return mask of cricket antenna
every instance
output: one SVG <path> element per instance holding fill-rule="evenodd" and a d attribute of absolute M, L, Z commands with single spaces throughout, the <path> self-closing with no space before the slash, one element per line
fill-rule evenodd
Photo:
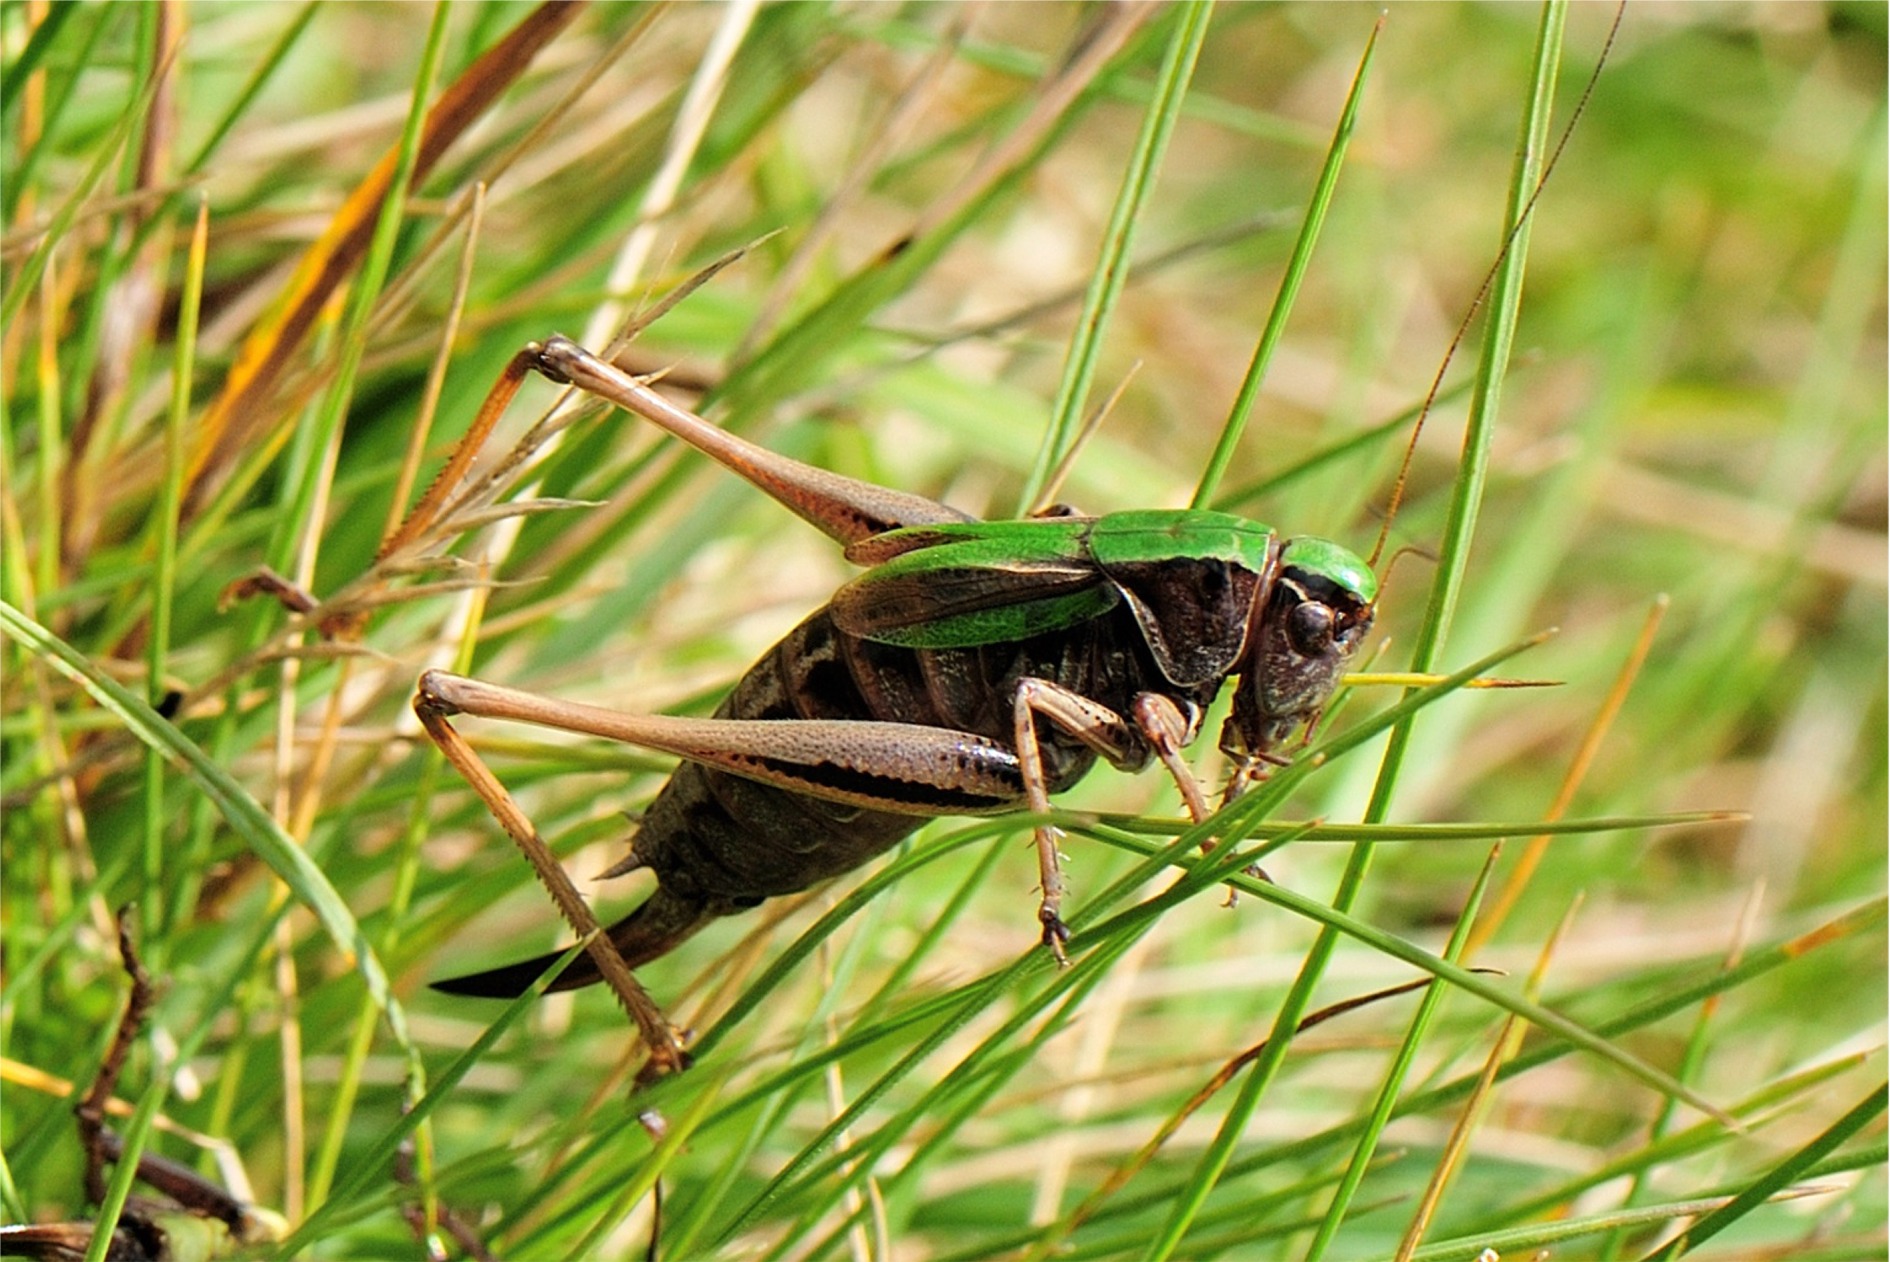
<path fill-rule="evenodd" d="M 1378 600 L 1383 600 L 1385 593 L 1391 589 L 1393 574 L 1399 561 L 1406 557 L 1414 557 L 1435 565 L 1439 559 L 1435 552 L 1414 544 L 1407 544 L 1395 550 L 1386 562 L 1384 571 L 1380 577 Z"/>
<path fill-rule="evenodd" d="M 1416 448 L 1425 422 L 1441 390 L 1446 373 L 1490 291 L 1522 228 L 1527 224 L 1576 127 L 1590 101 L 1624 20 L 1626 0 L 1620 0 L 1599 56 L 1578 101 L 1525 204 L 1510 227 L 1497 254 L 1457 328 L 1429 388 L 1411 432 L 1368 564 L 1375 570 L 1402 502 Z"/>

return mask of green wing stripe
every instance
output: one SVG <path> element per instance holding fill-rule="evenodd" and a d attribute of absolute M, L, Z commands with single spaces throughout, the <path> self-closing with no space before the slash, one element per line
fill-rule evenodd
<path fill-rule="evenodd" d="M 849 545 L 844 554 L 850 562 L 865 566 L 881 566 L 914 552 L 948 547 L 964 549 L 953 556 L 976 556 L 997 564 L 1005 560 L 1076 559 L 1086 555 L 1086 541 L 1095 521 L 1090 518 L 1050 518 L 991 522 L 978 521 L 941 523 L 890 530 Z M 928 565 L 934 552 L 927 557 L 907 564 Z"/>
<path fill-rule="evenodd" d="M 1206 510 L 1133 510 L 1113 513 L 1096 520 L 1089 542 L 1093 556 L 1104 567 L 1185 559 L 1199 560 L 1216 559 L 1238 564 L 1254 573 L 1264 572 L 1275 533 L 1268 525 L 1224 513 Z"/>

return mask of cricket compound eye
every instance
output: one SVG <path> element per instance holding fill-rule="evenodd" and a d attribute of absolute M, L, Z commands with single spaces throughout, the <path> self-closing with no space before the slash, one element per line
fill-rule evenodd
<path fill-rule="evenodd" d="M 1328 652 L 1333 643 L 1335 618 L 1334 611 L 1326 604 L 1313 600 L 1305 600 L 1293 607 L 1286 621 L 1287 636 L 1293 649 L 1304 657 L 1318 657 Z"/>

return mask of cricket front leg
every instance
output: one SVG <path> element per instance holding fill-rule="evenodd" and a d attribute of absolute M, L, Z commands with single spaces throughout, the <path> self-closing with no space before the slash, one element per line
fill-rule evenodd
<path fill-rule="evenodd" d="M 1199 825 L 1212 813 L 1198 780 L 1180 753 L 1198 734 L 1201 718 L 1200 711 L 1191 705 L 1186 713 L 1170 698 L 1159 693 L 1145 692 L 1135 696 L 1131 710 L 1137 729 L 1176 784 L 1193 822 Z M 1210 839 L 1202 842 L 1203 853 L 1212 851 L 1214 842 Z"/>
<path fill-rule="evenodd" d="M 1168 697 L 1154 693 L 1141 693 L 1135 699 L 1132 710 L 1138 729 L 1170 774 L 1180 791 L 1193 822 L 1200 825 L 1212 812 L 1200 784 L 1181 756 L 1181 750 L 1198 735 L 1200 716 L 1197 711 L 1187 715 Z M 1246 875 L 1271 882 L 1266 873 L 1255 863 L 1244 870 Z M 1199 847 L 1204 855 L 1211 854 L 1219 843 L 1217 839 L 1209 837 L 1202 840 Z M 1238 893 L 1230 884 L 1224 906 L 1232 907 L 1238 903 Z"/>
<path fill-rule="evenodd" d="M 449 762 L 484 801 L 501 826 L 519 847 L 577 935 L 586 943 L 586 951 L 634 1023 L 650 1052 L 650 1059 L 638 1079 L 648 1081 L 687 1068 L 688 1060 L 672 1025 L 631 972 L 609 936 L 603 933 L 585 901 L 509 792 L 447 719 L 460 709 L 426 684 L 437 672 L 427 672 L 412 703 L 425 731 Z"/>
<path fill-rule="evenodd" d="M 1166 695 L 1142 692 L 1133 699 L 1130 720 L 1090 698 L 1044 680 L 1026 677 L 1018 682 L 1014 703 L 1015 739 L 1028 803 L 1034 812 L 1046 814 L 1050 810 L 1040 744 L 1035 725 L 1036 716 L 1046 719 L 1119 768 L 1134 769 L 1152 752 L 1174 779 L 1194 823 L 1201 823 L 1212 813 L 1201 787 L 1180 752 L 1198 733 L 1201 715 L 1191 705 L 1186 712 Z M 1061 919 L 1061 902 L 1066 891 L 1058 845 L 1060 830 L 1041 824 L 1035 831 L 1043 896 L 1039 911 L 1044 944 L 1065 964 L 1069 929 Z M 1211 852 L 1215 844 L 1211 838 L 1202 842 L 1202 852 Z"/>

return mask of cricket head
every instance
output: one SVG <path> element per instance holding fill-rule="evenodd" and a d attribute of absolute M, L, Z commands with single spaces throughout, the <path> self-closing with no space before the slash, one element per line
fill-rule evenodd
<path fill-rule="evenodd" d="M 1258 591 L 1251 613 L 1231 714 L 1222 732 L 1220 748 L 1245 769 L 1259 762 L 1281 761 L 1273 752 L 1299 725 L 1315 722 L 1371 629 L 1378 591 L 1377 578 L 1368 563 L 1340 545 L 1311 537 L 1290 540 L 1281 547 L 1272 582 Z"/>

